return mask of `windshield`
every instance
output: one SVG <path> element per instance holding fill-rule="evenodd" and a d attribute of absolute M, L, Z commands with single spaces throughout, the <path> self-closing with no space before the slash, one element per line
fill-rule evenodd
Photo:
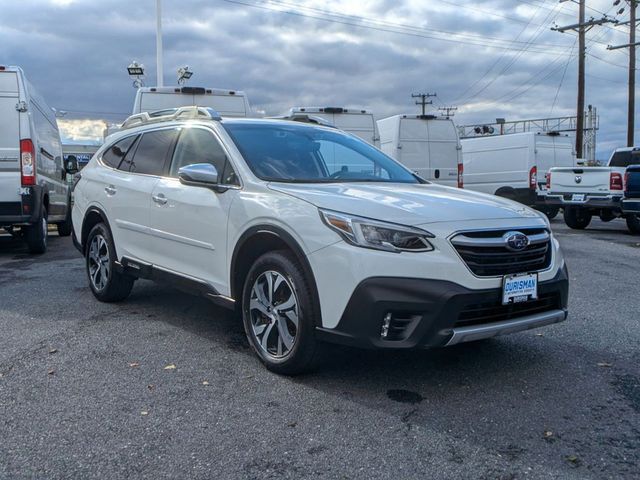
<path fill-rule="evenodd" d="M 325 182 L 376 182 L 421 183 L 416 176 L 378 150 L 358 139 L 335 130 L 299 125 L 263 123 L 264 124 L 231 123 L 223 125 L 240 151 L 248 165 L 256 176 L 267 181 L 316 183 Z"/>

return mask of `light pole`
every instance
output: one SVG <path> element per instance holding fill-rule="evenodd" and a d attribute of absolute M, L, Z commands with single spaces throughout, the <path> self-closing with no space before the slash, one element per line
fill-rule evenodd
<path fill-rule="evenodd" d="M 156 0 L 157 10 L 157 23 L 156 38 L 157 60 L 157 86 L 162 88 L 163 84 L 163 56 L 162 33 L 162 9 L 161 0 Z"/>

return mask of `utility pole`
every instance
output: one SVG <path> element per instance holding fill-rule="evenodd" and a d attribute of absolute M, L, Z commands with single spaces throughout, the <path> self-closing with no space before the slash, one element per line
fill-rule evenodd
<path fill-rule="evenodd" d="M 627 147 L 634 147 L 635 109 L 635 82 L 636 60 L 636 47 L 640 42 L 636 42 L 636 16 L 637 0 L 628 0 L 630 7 L 630 17 L 629 24 L 630 32 L 628 44 L 612 46 L 610 44 L 606 49 L 611 50 L 625 48 L 629 48 L 628 94 L 628 116 L 627 139 Z"/>
<path fill-rule="evenodd" d="M 585 82 L 585 63 L 586 49 L 585 40 L 586 32 L 594 26 L 609 23 L 616 23 L 616 20 L 606 18 L 606 16 L 598 20 L 592 18 L 588 21 L 585 21 L 585 0 L 579 0 L 579 14 L 578 23 L 560 27 L 553 27 L 551 30 L 563 33 L 568 30 L 573 30 L 578 32 L 578 86 L 576 116 L 576 158 L 583 158 L 584 122 Z M 568 0 L 560 0 L 561 3 Z"/>
<path fill-rule="evenodd" d="M 442 107 L 438 108 L 438 110 L 444 112 L 440 115 L 447 118 L 453 117 L 455 115 L 455 111 L 457 111 L 457 107 L 449 106 L 451 107 Z"/>
<path fill-rule="evenodd" d="M 584 25 L 585 21 L 585 0 L 579 0 L 579 12 L 578 41 L 579 45 L 578 70 L 578 86 L 577 101 L 576 144 L 576 158 L 583 158 L 584 112 L 585 88 L 585 58 L 586 54 L 585 47 L 585 29 Z"/>
<path fill-rule="evenodd" d="M 163 57 L 162 34 L 162 9 L 161 0 L 156 0 L 157 12 L 156 38 L 157 58 L 157 86 L 162 88 L 163 84 Z"/>
<path fill-rule="evenodd" d="M 627 144 L 628 147 L 633 147 L 634 145 L 635 96 L 635 81 L 636 59 L 636 10 L 637 4 L 636 0 L 630 0 L 630 20 L 629 55 L 628 90 L 628 121 Z"/>
<path fill-rule="evenodd" d="M 420 100 L 415 102 L 417 106 L 418 105 L 421 105 L 422 109 L 422 115 L 423 117 L 426 113 L 426 105 L 430 105 L 434 102 L 432 101 L 427 101 L 427 98 L 434 97 L 438 96 L 437 95 L 436 93 L 430 94 L 432 93 L 415 93 L 410 95 L 413 98 L 420 98 Z"/>

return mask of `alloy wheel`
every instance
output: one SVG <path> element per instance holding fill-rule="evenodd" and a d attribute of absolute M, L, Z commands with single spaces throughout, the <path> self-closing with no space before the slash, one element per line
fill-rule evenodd
<path fill-rule="evenodd" d="M 273 358 L 283 358 L 290 353 L 296 341 L 299 325 L 299 310 L 297 297 L 291 282 L 281 273 L 269 270 L 258 276 L 253 285 L 249 303 L 249 312 L 253 336 L 262 351 Z"/>
<path fill-rule="evenodd" d="M 98 291 L 102 291 L 106 286 L 109 280 L 110 276 L 109 251 L 107 243 L 105 239 L 102 235 L 98 234 L 93 237 L 89 247 L 88 258 L 88 267 L 90 280 L 94 288 Z"/>

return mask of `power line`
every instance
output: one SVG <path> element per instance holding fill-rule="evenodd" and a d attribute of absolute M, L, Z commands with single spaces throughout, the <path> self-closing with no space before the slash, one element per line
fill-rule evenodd
<path fill-rule="evenodd" d="M 348 16 L 332 13 L 327 15 L 334 18 L 327 18 L 327 16 L 313 15 L 292 9 L 284 10 L 271 7 L 263 2 L 259 4 L 246 2 L 238 0 L 220 0 L 229 3 L 301 17 L 310 18 L 327 22 L 352 26 L 367 29 L 436 40 L 454 43 L 496 48 L 513 49 L 509 44 L 509 40 L 442 30 L 413 27 L 395 27 L 377 26 L 385 24 L 364 17 Z M 535 53 L 548 54 L 558 53 L 558 50 L 550 50 L 564 47 L 562 45 L 546 44 L 536 45 Z M 361 22 L 368 22 L 372 25 L 345 20 L 335 18 L 356 18 Z M 418 30 L 429 32 L 435 33 L 418 33 Z M 270 2 L 275 2 L 275 0 L 266 0 Z M 436 36 L 440 34 L 446 36 Z"/>
<path fill-rule="evenodd" d="M 463 99 L 468 92 L 469 92 L 489 74 L 499 63 L 506 55 L 506 51 L 505 49 L 496 60 L 482 76 L 476 80 L 469 86 L 458 97 L 458 101 Z M 528 22 L 518 34 L 514 40 L 517 41 L 520 37 L 527 29 L 529 26 Z M 535 18 L 541 7 L 530 17 L 530 23 Z"/>
<path fill-rule="evenodd" d="M 562 76 L 559 83 L 550 111 L 550 116 L 553 112 L 553 108 L 554 109 L 557 102 L 558 97 L 564 81 L 568 67 L 570 63 L 571 58 L 570 56 L 565 64 L 565 65 Z M 577 42 L 577 38 L 572 47 L 571 52 L 573 52 L 573 48 L 574 49 Z"/>
<path fill-rule="evenodd" d="M 466 100 L 469 102 L 477 97 L 486 90 L 505 73 L 512 67 L 543 33 L 545 28 L 547 27 L 546 23 L 555 11 L 555 8 L 546 16 L 541 27 L 538 27 L 524 46 L 518 52 L 500 71 L 495 74 L 491 80 Z"/>

